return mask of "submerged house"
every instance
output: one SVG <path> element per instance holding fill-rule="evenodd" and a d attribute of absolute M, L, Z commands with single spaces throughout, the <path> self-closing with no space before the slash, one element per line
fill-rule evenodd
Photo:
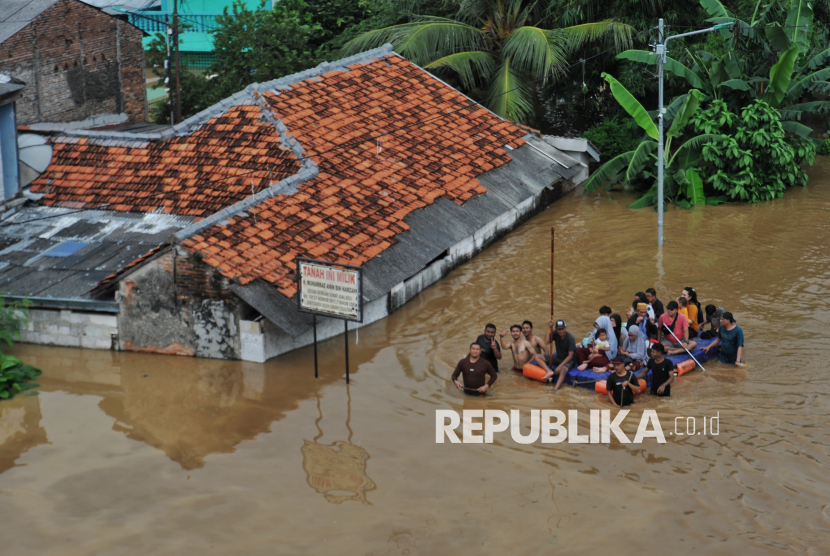
<path fill-rule="evenodd" d="M 311 343 L 311 316 L 297 312 L 296 256 L 304 256 L 363 267 L 364 325 L 389 315 L 444 275 L 587 178 L 587 165 L 554 146 L 554 139 L 530 132 L 500 118 L 386 47 L 251 87 L 171 128 L 153 128 L 150 132 L 67 130 L 48 137 L 53 150 L 51 163 L 25 194 L 31 201 L 0 223 L 0 290 L 33 301 L 33 319 L 23 339 L 29 342 L 261 361 Z M 341 320 L 320 318 L 317 335 L 324 339 L 344 332 Z"/>

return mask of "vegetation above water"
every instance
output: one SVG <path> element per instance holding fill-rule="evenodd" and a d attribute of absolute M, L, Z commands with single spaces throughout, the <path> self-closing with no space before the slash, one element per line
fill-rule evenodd
<path fill-rule="evenodd" d="M 584 190 L 616 186 L 639 194 L 632 208 L 652 205 L 656 196 L 656 137 L 647 130 L 655 127 L 657 98 L 656 59 L 649 45 L 655 40 L 657 18 L 664 18 L 670 36 L 728 21 L 733 28 L 672 41 L 666 68 L 666 200 L 682 207 L 736 200 L 753 202 L 780 197 L 786 187 L 807 184 L 801 164 L 810 164 L 817 146 L 820 153 L 830 152 L 813 131 L 826 129 L 830 88 L 830 0 L 737 0 L 726 7 L 718 0 L 685 3 L 576 0 L 359 0 L 282 0 L 271 10 L 250 10 L 238 1 L 220 17 L 213 35 L 217 62 L 204 75 L 183 72 L 181 98 L 185 118 L 254 83 L 273 79 L 391 41 L 395 50 L 501 115 L 553 134 L 586 136 L 601 150 L 605 163 Z M 170 122 L 167 104 L 157 104 L 154 118 L 158 123 Z M 151 57 L 158 67 L 163 56 L 163 37 L 159 34 Z"/>
<path fill-rule="evenodd" d="M 7 399 L 22 391 L 37 387 L 32 381 L 40 375 L 41 371 L 25 363 L 16 357 L 0 353 L 0 399 Z M 0 297 L 0 339 L 6 343 L 11 348 L 14 340 L 20 340 L 20 329 L 30 320 L 28 311 L 29 303 L 25 300 L 21 303 L 7 303 L 4 297 Z"/>

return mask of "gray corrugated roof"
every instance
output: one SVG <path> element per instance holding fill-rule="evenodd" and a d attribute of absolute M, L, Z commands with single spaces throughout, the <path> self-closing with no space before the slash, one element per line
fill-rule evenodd
<path fill-rule="evenodd" d="M 135 214 L 91 210 L 87 211 L 50 207 L 27 207 L 0 223 L 0 290 L 11 295 L 25 295 L 45 297 L 76 298 L 90 297 L 91 290 L 104 278 L 118 271 L 165 242 L 176 232 L 191 224 L 195 218 L 163 214 Z M 68 256 L 50 256 L 50 250 L 66 242 L 78 242 L 86 245 Z"/>
<path fill-rule="evenodd" d="M 453 245 L 472 235 L 499 216 L 507 212 L 560 179 L 573 177 L 583 168 L 580 162 L 565 155 L 536 137 L 526 136 L 527 144 L 510 152 L 512 161 L 477 178 L 488 191 L 472 198 L 461 206 L 440 196 L 432 205 L 412 212 L 404 220 L 411 229 L 396 236 L 396 243 L 363 265 L 363 280 L 364 302 L 373 301 L 388 294 L 394 286 L 420 272 Z M 296 299 L 288 299 L 277 291 L 275 287 L 261 280 L 257 280 L 245 286 L 235 285 L 231 287 L 232 291 L 268 319 L 293 337 L 297 337 L 311 329 L 311 316 L 298 311 Z M 566 163 L 567 168 L 554 160 Z"/>
<path fill-rule="evenodd" d="M 57 0 L 3 0 L 0 4 L 0 44 L 22 29 L 41 13 L 59 1 Z"/>

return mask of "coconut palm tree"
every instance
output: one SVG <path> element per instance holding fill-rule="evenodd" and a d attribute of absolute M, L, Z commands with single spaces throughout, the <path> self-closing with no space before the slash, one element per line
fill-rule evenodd
<path fill-rule="evenodd" d="M 568 64 L 569 55 L 588 42 L 609 37 L 620 51 L 631 43 L 632 27 L 613 20 L 549 29 L 542 28 L 548 18 L 535 2 L 524 0 L 460 0 L 456 19 L 412 16 L 409 22 L 368 32 L 345 44 L 343 54 L 349 55 L 388 43 L 400 54 L 421 67 L 435 72 L 448 71 L 456 75 L 462 89 L 468 92 L 479 91 L 488 98 L 487 106 L 498 115 L 520 122 L 532 122 L 534 114 L 532 82 L 540 86 L 562 75 Z"/>

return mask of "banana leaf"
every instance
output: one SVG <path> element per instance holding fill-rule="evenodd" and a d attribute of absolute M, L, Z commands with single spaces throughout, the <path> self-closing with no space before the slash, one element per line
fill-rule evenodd
<path fill-rule="evenodd" d="M 626 171 L 626 179 L 630 182 L 634 180 L 648 162 L 653 159 L 656 161 L 654 154 L 657 150 L 657 143 L 652 141 L 644 140 L 634 151 L 634 153 Z"/>
<path fill-rule="evenodd" d="M 635 201 L 635 202 L 628 206 L 629 209 L 635 209 L 646 208 L 654 204 L 657 196 L 656 191 L 652 191 L 650 190 Z"/>
<path fill-rule="evenodd" d="M 765 28 L 765 34 L 772 48 L 778 51 L 786 51 L 790 46 L 790 41 L 789 37 L 783 28 L 778 23 L 773 23 Z"/>
<path fill-rule="evenodd" d="M 703 182 L 699 174 L 693 169 L 686 169 L 686 176 L 688 183 L 686 195 L 692 205 L 702 205 L 706 203 L 706 198 L 704 194 Z"/>
<path fill-rule="evenodd" d="M 812 129 L 805 125 L 794 121 L 789 120 L 781 122 L 782 128 L 786 131 L 796 134 L 804 138 L 806 138 L 812 133 Z"/>
<path fill-rule="evenodd" d="M 701 89 L 707 89 L 707 84 L 693 71 L 678 61 L 671 58 L 667 57 L 664 66 L 665 70 L 670 72 L 684 79 L 693 87 Z M 656 55 L 652 52 L 640 50 L 627 50 L 617 55 L 617 58 L 630 60 L 651 65 L 656 65 L 657 59 Z"/>
<path fill-rule="evenodd" d="M 583 189 L 583 193 L 590 193 L 595 191 L 601 187 L 605 182 L 613 178 L 622 171 L 627 168 L 635 152 L 633 150 L 619 155 L 613 159 L 607 162 L 591 175 L 585 184 Z"/>
<path fill-rule="evenodd" d="M 629 91 L 611 75 L 604 72 L 600 75 L 610 84 L 611 91 L 617 101 L 635 120 L 638 125 L 643 128 L 650 137 L 656 140 L 658 139 L 658 131 L 657 127 L 649 116 L 647 111 L 643 107 Z"/>
<path fill-rule="evenodd" d="M 704 95 L 697 89 L 691 89 L 686 96 L 686 98 L 672 122 L 671 126 L 667 134 L 668 137 L 674 137 L 683 133 L 683 130 L 698 109 L 700 102 L 704 99 Z"/>
<path fill-rule="evenodd" d="M 797 48 L 799 52 L 806 52 L 809 50 L 813 19 L 813 12 L 807 0 L 792 0 L 792 7 L 787 15 L 786 24 L 786 29 L 792 42 Z"/>
<path fill-rule="evenodd" d="M 777 108 L 786 96 L 792 78 L 795 62 L 799 53 L 799 46 L 794 46 L 782 54 L 779 60 L 770 70 L 770 87 L 765 99 L 770 106 Z"/>

